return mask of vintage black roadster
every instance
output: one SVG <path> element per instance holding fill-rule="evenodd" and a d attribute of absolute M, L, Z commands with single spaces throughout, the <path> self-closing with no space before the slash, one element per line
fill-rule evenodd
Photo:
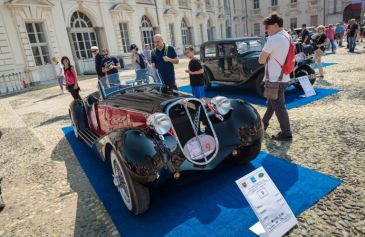
<path fill-rule="evenodd" d="M 148 211 L 150 202 L 149 188 L 158 185 L 171 178 L 179 179 L 184 177 L 184 171 L 197 171 L 212 170 L 225 159 L 232 159 L 232 162 L 247 163 L 254 159 L 260 151 L 263 134 L 262 122 L 259 114 L 250 104 L 241 100 L 233 100 L 220 96 L 207 100 L 199 100 L 188 94 L 167 90 L 161 81 L 159 76 L 151 76 L 147 71 L 141 70 L 136 78 L 120 77 L 114 74 L 99 80 L 98 85 L 99 90 L 91 94 L 82 100 L 74 100 L 70 105 L 69 113 L 76 136 L 97 151 L 103 161 L 110 165 L 114 184 L 120 193 L 127 208 L 136 215 Z"/>
<path fill-rule="evenodd" d="M 265 43 L 265 39 L 257 37 L 244 37 L 221 40 L 209 41 L 202 44 L 200 50 L 200 58 L 204 66 L 205 88 L 209 90 L 212 84 L 235 85 L 245 85 L 255 90 L 259 96 L 263 96 L 264 86 L 263 80 L 265 71 L 264 65 L 259 64 L 258 61 L 259 55 Z M 290 76 L 291 78 L 290 85 L 294 85 L 297 89 L 301 89 L 298 77 L 308 76 L 312 85 L 315 81 L 314 61 L 312 56 L 307 56 L 298 50 L 296 53 L 296 66 L 293 72 Z"/>

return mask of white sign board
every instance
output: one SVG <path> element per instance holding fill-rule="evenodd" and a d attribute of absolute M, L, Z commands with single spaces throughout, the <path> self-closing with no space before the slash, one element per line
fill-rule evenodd
<path fill-rule="evenodd" d="M 305 97 L 309 97 L 315 95 L 316 95 L 316 93 L 312 85 L 309 80 L 308 76 L 302 76 L 297 78 L 305 93 Z"/>
<path fill-rule="evenodd" d="M 281 237 L 297 224 L 297 221 L 293 213 L 284 198 L 262 166 L 252 172 L 237 180 L 236 183 L 260 221 L 249 229 L 259 236 L 266 237 Z"/>

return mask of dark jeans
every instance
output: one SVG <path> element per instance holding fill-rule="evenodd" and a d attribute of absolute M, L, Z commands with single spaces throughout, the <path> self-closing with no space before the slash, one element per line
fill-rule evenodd
<path fill-rule="evenodd" d="M 178 90 L 175 80 L 171 80 L 167 81 L 164 81 L 164 84 L 167 86 L 165 87 L 169 89 L 172 90 L 170 89 Z"/>
<path fill-rule="evenodd" d="M 331 39 L 330 41 L 330 45 L 333 53 L 336 49 L 335 40 L 333 39 Z"/>
<path fill-rule="evenodd" d="M 282 135 L 290 136 L 292 135 L 290 125 L 289 118 L 287 110 L 285 106 L 285 91 L 287 87 L 288 83 L 280 83 L 280 85 L 278 93 L 278 99 L 276 100 L 268 100 L 267 103 L 267 109 L 264 115 L 263 120 L 263 121 L 265 128 L 268 127 L 270 119 L 271 119 L 274 113 L 275 113 L 280 125 Z"/>
<path fill-rule="evenodd" d="M 80 100 L 82 99 L 79 94 L 80 89 L 79 87 L 76 89 L 74 89 L 74 85 L 69 85 L 68 84 L 67 89 L 71 94 L 72 96 L 76 101 L 76 99 L 80 99 Z"/>
<path fill-rule="evenodd" d="M 356 44 L 356 37 L 349 37 L 349 51 L 353 52 L 355 48 Z"/>

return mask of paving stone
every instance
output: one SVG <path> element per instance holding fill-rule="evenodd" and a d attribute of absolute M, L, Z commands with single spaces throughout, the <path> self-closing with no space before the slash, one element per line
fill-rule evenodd
<path fill-rule="evenodd" d="M 54 86 L 0 99 L 0 129 L 4 134 L 0 142 L 0 175 L 5 177 L 3 186 L 8 206 L 0 215 L 0 236 L 117 236 L 120 235 L 84 174 L 62 132 L 61 128 L 70 124 L 67 113 L 68 106 L 72 99 L 69 94 L 59 95 L 59 88 Z M 363 79 L 365 72 L 365 51 L 355 55 L 347 53 L 342 47 L 335 55 L 329 55 L 323 59 L 329 62 L 339 62 L 337 66 L 325 68 L 326 80 L 317 80 L 314 86 L 341 89 L 340 93 L 325 98 L 302 107 L 290 110 L 289 114 L 295 137 L 289 148 L 274 146 L 268 137 L 264 139 L 262 150 L 279 157 L 290 157 L 292 162 L 341 179 L 344 183 L 298 217 L 298 227 L 291 231 L 290 236 L 322 236 L 330 237 L 345 236 L 365 236 L 365 206 L 364 199 L 365 189 L 364 184 L 365 156 L 365 137 L 360 135 L 365 133 L 365 83 Z M 181 63 L 175 67 L 179 85 L 186 85 L 189 81 L 185 72 L 187 61 L 181 58 Z M 95 90 L 95 78 L 88 80 L 80 80 L 81 93 L 83 97 Z M 274 117 L 268 130 L 270 134 L 280 130 L 279 125 Z M 262 116 L 266 108 L 254 105 Z M 132 70 L 122 72 L 123 75 L 134 74 Z"/>

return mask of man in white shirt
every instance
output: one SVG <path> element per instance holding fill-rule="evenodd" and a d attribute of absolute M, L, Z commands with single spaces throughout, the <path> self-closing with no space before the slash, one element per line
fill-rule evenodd
<path fill-rule="evenodd" d="M 263 23 L 265 26 L 265 30 L 268 32 L 269 36 L 265 45 L 260 55 L 259 60 L 259 64 L 265 64 L 265 75 L 264 80 L 273 83 L 279 83 L 278 98 L 275 100 L 268 99 L 266 112 L 263 118 L 263 120 L 265 131 L 269 125 L 269 122 L 275 111 L 276 115 L 280 124 L 281 132 L 271 138 L 278 140 L 291 140 L 292 138 L 288 113 L 285 106 L 285 91 L 290 80 L 290 75 L 283 73 L 281 66 L 284 65 L 288 52 L 290 44 L 290 36 L 283 28 L 283 20 L 281 16 L 276 13 L 272 13 L 271 15 L 264 19 Z"/>
<path fill-rule="evenodd" d="M 61 93 L 64 93 L 63 89 L 64 77 L 64 71 L 63 66 L 57 57 L 53 57 L 52 60 L 55 64 L 56 75 L 59 85 L 61 89 Z"/>

